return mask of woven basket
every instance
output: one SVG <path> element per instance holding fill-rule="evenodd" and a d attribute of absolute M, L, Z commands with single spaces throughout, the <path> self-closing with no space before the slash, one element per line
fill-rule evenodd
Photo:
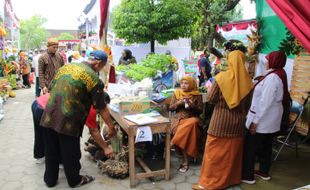
<path fill-rule="evenodd" d="M 113 178 L 123 179 L 127 177 L 129 174 L 128 154 L 128 149 L 123 148 L 123 150 L 114 157 L 109 159 L 104 162 L 102 161 L 98 161 L 98 166 L 102 173 L 107 173 L 107 175 Z"/>

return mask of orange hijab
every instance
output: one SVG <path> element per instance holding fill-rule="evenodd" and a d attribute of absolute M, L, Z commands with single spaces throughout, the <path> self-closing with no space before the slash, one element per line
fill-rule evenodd
<path fill-rule="evenodd" d="M 181 89 L 176 89 L 174 93 L 176 98 L 176 99 L 189 98 L 196 95 L 200 95 L 202 94 L 198 91 L 198 87 L 196 82 L 194 78 L 190 76 L 186 76 L 184 77 L 179 81 L 186 80 L 189 84 L 189 91 L 187 92 L 185 92 Z"/>
<path fill-rule="evenodd" d="M 219 86 L 222 93 L 227 104 L 230 109 L 237 107 L 240 103 L 241 100 L 251 91 L 253 87 L 253 83 L 251 78 L 246 70 L 244 65 L 245 63 L 245 56 L 243 52 L 239 50 L 236 50 L 229 53 L 227 63 L 228 61 L 228 70 L 225 71 L 218 74 L 215 78 L 215 79 Z"/>

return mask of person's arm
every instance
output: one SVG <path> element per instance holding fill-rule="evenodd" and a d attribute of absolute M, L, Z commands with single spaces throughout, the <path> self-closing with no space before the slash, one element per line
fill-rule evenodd
<path fill-rule="evenodd" d="M 109 139 L 114 137 L 116 135 L 116 131 L 110 115 L 108 108 L 105 106 L 104 108 L 99 111 L 99 113 L 102 118 L 108 127 L 109 131 L 108 129 L 108 137 Z"/>
<path fill-rule="evenodd" d="M 104 154 L 108 157 L 112 157 L 113 155 L 113 151 L 112 149 L 102 137 L 100 134 L 100 132 L 98 128 L 89 128 L 89 131 L 91 135 L 95 141 L 104 152 Z"/>
<path fill-rule="evenodd" d="M 189 99 L 188 103 L 189 107 L 188 109 L 194 113 L 202 113 L 203 109 L 203 107 L 202 96 L 196 96 L 194 97 Z"/>
<path fill-rule="evenodd" d="M 184 106 L 184 104 L 185 104 L 183 100 L 179 99 L 181 100 L 177 100 L 175 96 L 175 94 L 173 94 L 170 104 L 169 109 L 171 111 L 176 111 L 180 106 Z"/>
<path fill-rule="evenodd" d="M 207 99 L 208 103 L 215 104 L 218 102 L 219 98 L 219 94 L 220 90 L 218 85 L 216 81 L 215 81 L 211 88 L 211 90 L 207 92 Z"/>
<path fill-rule="evenodd" d="M 47 93 L 48 92 L 48 88 L 44 85 L 46 84 L 44 74 L 45 76 L 45 65 L 43 57 L 41 56 L 38 61 L 39 63 L 39 83 L 41 88 L 43 92 L 43 94 Z"/>
<path fill-rule="evenodd" d="M 63 56 L 59 53 L 58 54 L 59 59 L 58 57 L 59 61 L 60 59 L 60 65 L 63 66 L 65 65 Z"/>

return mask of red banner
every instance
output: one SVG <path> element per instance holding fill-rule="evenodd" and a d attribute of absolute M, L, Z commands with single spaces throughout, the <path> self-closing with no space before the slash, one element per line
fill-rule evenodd
<path fill-rule="evenodd" d="M 309 9 L 310 5 L 310 1 L 308 0 L 293 0 L 295 1 L 287 0 L 266 0 L 267 2 L 270 6 L 283 22 L 290 31 L 302 44 L 310 53 L 310 21 L 309 23 L 310 14 Z"/>
<path fill-rule="evenodd" d="M 109 4 L 110 0 L 100 0 L 100 16 L 101 22 L 100 24 L 99 37 L 101 41 L 103 35 L 103 31 L 105 24 L 108 12 L 109 6 Z"/>

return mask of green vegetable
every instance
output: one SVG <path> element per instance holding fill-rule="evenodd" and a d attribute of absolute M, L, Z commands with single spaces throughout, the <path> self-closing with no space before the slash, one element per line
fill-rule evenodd
<path fill-rule="evenodd" d="M 172 57 L 167 55 L 161 54 L 150 54 L 152 55 L 148 55 L 146 59 L 143 59 L 140 63 L 136 64 L 132 64 L 126 65 L 116 66 L 116 70 L 125 72 L 126 76 L 133 80 L 137 81 L 141 81 L 145 78 L 153 78 L 157 73 L 157 71 L 166 72 L 168 71 L 172 61 Z"/>

